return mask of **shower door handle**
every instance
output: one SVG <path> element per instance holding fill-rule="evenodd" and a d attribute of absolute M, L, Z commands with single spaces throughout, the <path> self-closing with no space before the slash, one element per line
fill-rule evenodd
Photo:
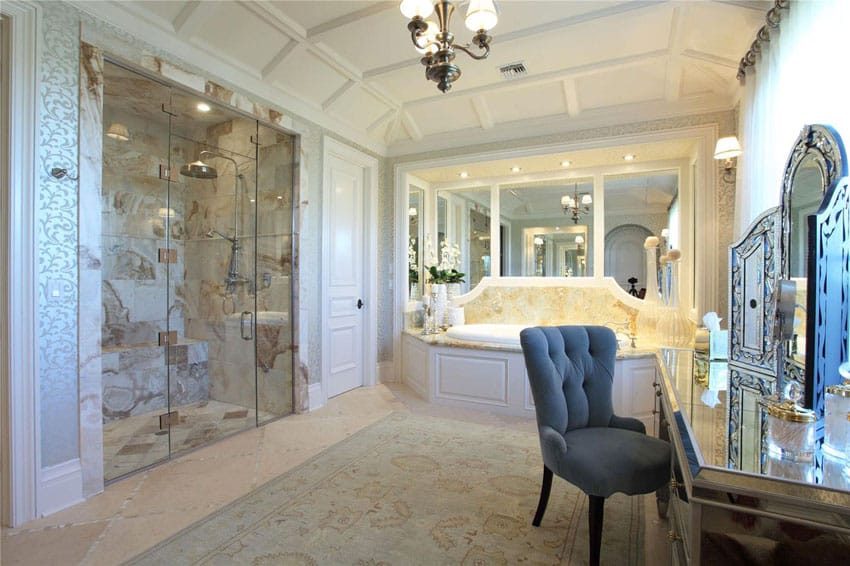
<path fill-rule="evenodd" d="M 241 315 L 240 324 L 241 339 L 245 340 L 253 340 L 253 323 L 254 313 L 251 311 L 243 311 Z M 247 335 L 246 332 L 246 321 L 247 323 Z"/>

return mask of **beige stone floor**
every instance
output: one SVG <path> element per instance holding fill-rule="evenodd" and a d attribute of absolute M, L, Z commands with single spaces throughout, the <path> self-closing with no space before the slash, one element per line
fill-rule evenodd
<path fill-rule="evenodd" d="M 315 455 L 328 447 L 394 411 L 409 411 L 413 413 L 534 431 L 537 426 L 529 419 L 501 417 L 475 411 L 433 406 L 419 399 L 403 385 L 389 384 L 355 390 L 330 400 L 327 406 L 307 414 L 290 416 L 256 429 L 251 429 L 112 484 L 103 493 L 73 507 L 14 529 L 3 529 L 0 562 L 4 565 L 110 565 L 119 564 Z M 669 564 L 666 543 L 666 522 L 656 518 L 654 496 L 646 496 L 646 565 L 652 566 Z"/>

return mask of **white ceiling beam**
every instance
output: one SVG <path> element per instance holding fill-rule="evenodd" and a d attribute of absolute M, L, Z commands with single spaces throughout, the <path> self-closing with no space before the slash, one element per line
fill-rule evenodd
<path fill-rule="evenodd" d="M 687 58 L 695 60 L 708 62 L 717 65 L 737 70 L 738 69 L 739 61 L 717 56 L 707 53 L 690 49 L 686 49 L 681 52 L 681 56 Z"/>
<path fill-rule="evenodd" d="M 553 31 L 558 31 L 572 26 L 637 10 L 655 7 L 667 3 L 663 0 L 642 0 L 626 2 L 608 7 L 534 26 L 497 36 L 495 41 L 499 45 Z M 419 64 L 420 58 L 411 57 L 382 67 L 364 70 L 363 75 L 364 80 L 370 80 L 382 75 L 394 72 L 400 69 L 408 67 L 415 63 Z"/>
<path fill-rule="evenodd" d="M 354 24 L 361 20 L 391 9 L 397 9 L 398 2 L 377 2 L 359 10 L 349 13 L 313 27 L 307 30 L 307 38 L 312 39 L 336 30 L 342 27 Z"/>
<path fill-rule="evenodd" d="M 256 1 L 243 1 L 238 2 L 242 7 L 251 12 L 276 29 L 280 32 L 300 42 L 304 42 L 307 38 L 307 30 L 272 4 L 264 0 Z"/>
<path fill-rule="evenodd" d="M 347 92 L 354 86 L 355 86 L 356 82 L 352 80 L 349 80 L 344 84 L 321 104 L 324 111 L 328 111 L 332 106 L 336 102 Z"/>
<path fill-rule="evenodd" d="M 424 137 L 420 129 L 411 115 L 407 111 L 403 110 L 401 112 L 402 123 L 410 138 L 416 141 L 420 141 Z"/>
<path fill-rule="evenodd" d="M 311 41 L 306 30 L 269 2 L 265 1 L 250 2 L 242 1 L 241 5 L 299 44 L 311 54 L 348 80 L 351 80 L 360 85 L 367 92 L 379 101 L 392 109 L 397 110 L 401 108 L 401 103 L 381 90 L 364 82 L 362 73 L 357 67 L 327 45 L 320 42 Z"/>
<path fill-rule="evenodd" d="M 284 47 L 280 49 L 276 55 L 265 65 L 261 71 L 262 78 L 264 79 L 270 75 L 289 57 L 302 45 L 295 40 L 290 40 Z"/>
<path fill-rule="evenodd" d="M 201 1 L 191 1 L 187 2 L 172 22 L 173 28 L 175 33 L 187 38 L 193 36 L 196 32 L 208 19 L 215 9 L 212 5 L 208 5 L 204 9 L 200 9 Z"/>
<path fill-rule="evenodd" d="M 738 86 L 737 81 L 726 79 L 714 69 L 700 62 L 698 62 L 690 67 L 704 79 L 708 82 L 712 91 L 718 94 L 726 97 L 733 96 Z"/>
<path fill-rule="evenodd" d="M 441 99 L 449 97 L 471 97 L 487 93 L 491 94 L 495 92 L 507 92 L 554 81 L 593 75 L 601 73 L 614 72 L 642 65 L 652 61 L 669 57 L 669 50 L 665 49 L 652 51 L 583 65 L 555 70 L 537 75 L 527 76 L 503 83 L 497 84 L 488 84 L 477 87 L 454 91 L 441 96 Z M 405 103 L 405 107 L 417 106 L 435 102 L 435 97 L 426 96 Z"/>
<path fill-rule="evenodd" d="M 488 106 L 483 96 L 475 96 L 470 100 L 478 117 L 479 122 L 482 128 L 486 130 L 494 127 L 494 122 Z"/>
<path fill-rule="evenodd" d="M 757 0 L 715 0 L 716 3 L 741 8 L 743 8 L 765 14 L 772 6 L 772 2 L 766 5 L 765 2 Z"/>
<path fill-rule="evenodd" d="M 681 95 L 683 74 L 683 67 L 681 58 L 682 32 L 683 27 L 682 23 L 685 7 L 678 6 L 673 9 L 671 17 L 670 29 L 668 39 L 668 46 L 670 53 L 667 63 L 666 70 L 664 93 L 664 98 L 669 101 L 674 102 L 678 101 Z"/>
<path fill-rule="evenodd" d="M 388 145 L 392 143 L 396 138 L 401 127 L 402 123 L 402 118 L 403 110 L 399 109 L 395 111 L 395 115 L 390 124 L 387 130 L 385 138 L 385 143 Z"/>
<path fill-rule="evenodd" d="M 366 128 L 367 134 L 371 135 L 373 133 L 383 124 L 393 117 L 398 111 L 394 109 L 391 109 L 387 111 Z"/>
<path fill-rule="evenodd" d="M 564 94 L 566 114 L 570 117 L 577 117 L 581 112 L 581 106 L 579 100 L 577 82 L 575 77 L 570 77 L 561 81 Z"/>

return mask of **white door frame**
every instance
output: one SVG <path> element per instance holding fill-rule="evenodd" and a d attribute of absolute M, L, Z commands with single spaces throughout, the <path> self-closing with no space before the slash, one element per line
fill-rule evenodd
<path fill-rule="evenodd" d="M 330 240 L 330 208 L 328 204 L 332 193 L 330 182 L 330 157 L 334 156 L 363 169 L 364 205 L 364 219 L 366 246 L 364 253 L 363 288 L 365 293 L 366 313 L 364 324 L 365 334 L 363 340 L 364 386 L 374 386 L 378 375 L 377 352 L 378 276 L 377 232 L 378 214 L 378 160 L 352 147 L 325 135 L 323 139 L 322 223 L 322 267 L 320 307 L 322 324 L 321 343 L 321 398 L 319 403 L 310 402 L 311 410 L 327 403 L 328 393 L 330 339 L 328 331 L 326 301 L 328 296 L 330 265 L 329 251 L 327 244 Z"/>
<path fill-rule="evenodd" d="M 4 261 L 8 264 L 5 294 L 2 298 L 7 315 L 2 322 L 7 358 L 0 360 L 0 379 L 5 390 L 5 404 L 0 410 L 5 436 L 3 440 L 3 522 L 14 527 L 36 518 L 40 463 L 38 396 L 37 271 L 36 201 L 38 190 L 37 171 L 39 111 L 38 106 L 40 55 L 40 12 L 38 7 L 28 2 L 5 0 L 0 8 L 10 19 L 10 77 L 7 169 L 8 173 L 3 182 L 8 184 L 8 229 L 0 240 L 5 249 Z"/>

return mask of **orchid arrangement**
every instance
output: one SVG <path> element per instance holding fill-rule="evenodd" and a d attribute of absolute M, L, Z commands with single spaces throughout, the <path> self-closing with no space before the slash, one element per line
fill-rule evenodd
<path fill-rule="evenodd" d="M 436 265 L 432 265 L 437 262 L 433 252 L 430 247 L 430 242 L 426 243 L 426 255 L 432 264 L 428 268 L 429 279 L 431 283 L 462 283 L 466 274 L 461 272 L 457 269 L 461 264 L 460 256 L 461 254 L 460 247 L 456 244 L 450 244 L 446 239 L 441 243 L 440 258 L 440 262 Z"/>

